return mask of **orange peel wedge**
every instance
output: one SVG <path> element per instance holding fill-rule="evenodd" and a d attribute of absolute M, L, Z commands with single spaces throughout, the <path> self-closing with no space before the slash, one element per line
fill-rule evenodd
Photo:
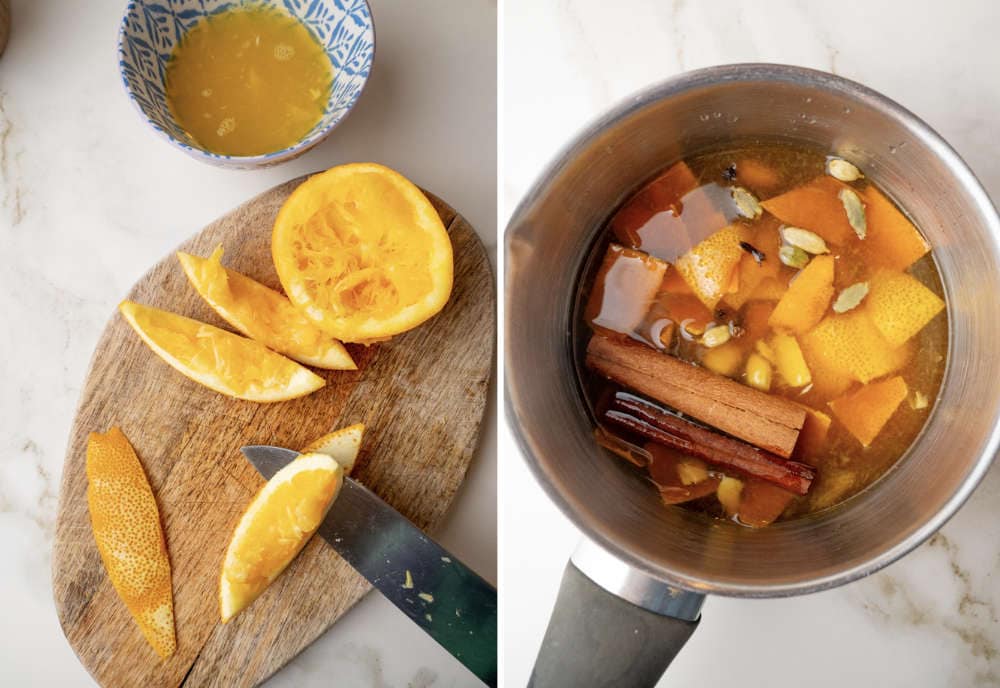
<path fill-rule="evenodd" d="M 312 453 L 300 456 L 277 472 L 260 490 L 249 505 L 235 528 L 223 560 L 219 582 L 220 619 L 226 623 L 258 598 L 292 561 L 319 527 L 342 487 L 344 471 L 334 459 L 324 454 Z"/>
<path fill-rule="evenodd" d="M 324 369 L 343 370 L 356 370 L 357 366 L 342 343 L 317 327 L 291 304 L 284 295 L 238 272 L 221 266 L 223 250 L 220 244 L 208 259 L 181 252 L 177 256 L 192 286 L 217 314 L 244 335 L 261 343 L 273 350 L 305 364 Z"/>
<path fill-rule="evenodd" d="M 152 351 L 185 376 L 220 393 L 240 399 L 261 402 L 276 402 L 306 395 L 323 386 L 324 380 L 299 364 L 270 350 L 258 342 L 177 314 L 125 300 L 118 308 L 125 319 Z"/>
<path fill-rule="evenodd" d="M 364 424 L 354 424 L 326 434 L 312 442 L 301 450 L 301 454 L 318 453 L 332 457 L 341 466 L 346 474 L 350 474 L 355 464 L 360 448 L 365 428 Z"/>
<path fill-rule="evenodd" d="M 157 504 L 143 468 L 133 448 L 120 428 L 112 427 L 107 433 L 90 433 L 86 455 L 86 469 L 88 481 L 87 498 L 94 538 L 109 578 L 148 642 L 161 658 L 170 657 L 176 649 L 170 562 L 168 557 Z"/>

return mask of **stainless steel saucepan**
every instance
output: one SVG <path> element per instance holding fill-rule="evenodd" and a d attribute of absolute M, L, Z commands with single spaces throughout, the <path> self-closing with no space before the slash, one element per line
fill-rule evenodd
<path fill-rule="evenodd" d="M 539 178 L 512 217 L 506 232 L 505 366 L 507 414 L 527 462 L 548 494 L 584 534 L 584 542 L 567 567 L 556 606 L 531 679 L 538 688 L 604 686 L 653 686 L 697 625 L 704 594 L 773 597 L 808 593 L 848 583 L 882 568 L 922 543 L 956 512 L 984 475 L 998 447 L 1000 356 L 1000 219 L 985 191 L 955 151 L 920 119 L 889 99 L 861 85 L 833 75 L 789 66 L 751 64 L 723 66 L 687 73 L 642 92 L 600 118 L 573 141 Z M 681 508 L 666 508 L 641 474 L 597 447 L 576 380 L 569 336 L 578 276 L 588 252 L 612 211 L 654 173 L 670 163 L 726 141 L 757 137 L 780 138 L 817 145 L 855 162 L 907 211 L 932 243 L 947 295 L 950 323 L 950 354 L 939 399 L 925 429 L 903 459 L 875 484 L 838 507 L 813 516 L 752 530 L 710 521 Z"/>

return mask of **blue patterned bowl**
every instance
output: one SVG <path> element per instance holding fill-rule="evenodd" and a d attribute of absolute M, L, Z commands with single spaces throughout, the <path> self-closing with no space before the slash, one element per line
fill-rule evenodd
<path fill-rule="evenodd" d="M 273 165 L 297 157 L 327 136 L 344 118 L 356 103 L 368 78 L 374 55 L 374 27 L 367 0 L 130 0 L 121 23 L 118 46 L 119 64 L 124 85 L 131 101 L 156 132 L 175 146 L 203 161 L 220 166 L 236 168 L 249 168 Z M 289 148 L 257 156 L 229 156 L 212 153 L 202 148 L 174 119 L 167 103 L 164 83 L 167 63 L 174 47 L 183 35 L 202 18 L 240 6 L 257 7 L 262 5 L 277 5 L 301 21 L 319 40 L 325 49 L 334 68 L 334 79 L 329 100 L 322 118 L 304 138 Z"/>

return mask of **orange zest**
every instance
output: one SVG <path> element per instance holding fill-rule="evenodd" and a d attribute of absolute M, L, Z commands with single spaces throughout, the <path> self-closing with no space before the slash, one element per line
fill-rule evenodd
<path fill-rule="evenodd" d="M 823 370 L 832 371 L 838 378 L 847 378 L 865 383 L 901 369 L 912 357 L 912 347 L 905 345 L 895 348 L 884 338 L 862 307 L 843 314 L 827 316 L 814 328 L 802 337 L 802 344 L 808 358 L 816 360 Z"/>
<path fill-rule="evenodd" d="M 744 252 L 740 245 L 747 233 L 741 227 L 730 225 L 712 234 L 678 259 L 675 265 L 678 272 L 688 284 L 694 293 L 708 309 L 714 309 L 731 285 L 734 271 L 738 266 Z"/>
<path fill-rule="evenodd" d="M 760 202 L 763 208 L 786 224 L 807 229 L 821 236 L 826 242 L 836 245 L 843 245 L 856 240 L 856 235 L 849 223 L 841 201 L 838 196 L 840 190 L 849 187 L 829 176 L 823 175 L 780 195 Z"/>
<path fill-rule="evenodd" d="M 86 455 L 86 469 L 88 481 L 87 497 L 94 537 L 105 568 L 114 587 L 148 642 L 161 658 L 171 657 L 176 648 L 170 566 L 156 501 L 144 471 L 132 446 L 118 426 L 105 433 L 90 433 Z"/>
<path fill-rule="evenodd" d="M 866 208 L 868 232 L 861 248 L 871 264 L 895 270 L 904 270 L 930 250 L 930 245 L 904 214 L 883 194 L 873 186 L 869 186 L 862 193 Z"/>
<path fill-rule="evenodd" d="M 829 405 L 836 418 L 866 447 L 871 444 L 908 394 L 908 387 L 903 379 L 898 376 L 889 379 L 867 385 L 854 392 L 830 402 Z"/>
<path fill-rule="evenodd" d="M 799 274 L 779 301 L 770 318 L 769 324 L 776 329 L 797 334 L 801 334 L 811 329 L 822 319 L 828 308 L 834 293 L 834 257 L 827 255 L 815 257 Z"/>
<path fill-rule="evenodd" d="M 944 309 L 945 305 L 941 299 L 919 281 L 907 273 L 882 270 L 875 274 L 870 281 L 871 287 L 864 306 L 872 321 L 887 342 L 895 348 L 907 342 Z"/>
<path fill-rule="evenodd" d="M 740 278 L 738 292 L 724 295 L 723 300 L 727 305 L 737 310 L 752 298 L 765 280 L 776 281 L 781 270 L 782 266 L 778 258 L 779 250 L 782 242 L 777 223 L 772 216 L 768 215 L 760 220 L 749 242 L 751 246 L 763 253 L 764 257 L 760 262 L 750 253 L 744 250 L 738 268 Z"/>

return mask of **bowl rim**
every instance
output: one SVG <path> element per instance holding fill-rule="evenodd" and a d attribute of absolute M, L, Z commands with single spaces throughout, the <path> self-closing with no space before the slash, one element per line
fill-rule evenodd
<path fill-rule="evenodd" d="M 516 229 L 531 206 L 535 204 L 550 181 L 561 173 L 591 141 L 605 130 L 658 101 L 710 84 L 729 82 L 771 81 L 776 83 L 799 82 L 847 94 L 856 99 L 873 103 L 888 116 L 897 119 L 918 135 L 946 164 L 987 217 L 996 235 L 1000 237 L 1000 215 L 984 187 L 957 151 L 923 120 L 894 100 L 858 82 L 824 71 L 786 64 L 753 62 L 718 65 L 684 72 L 636 91 L 594 117 L 561 147 L 536 177 L 508 220 L 504 233 L 505 271 L 510 269 L 509 254 Z M 732 584 L 705 577 L 683 575 L 655 565 L 591 528 L 552 481 L 532 448 L 532 442 L 523 431 L 516 411 L 510 375 L 504 374 L 504 410 L 506 422 L 520 453 L 535 479 L 549 498 L 579 531 L 581 535 L 630 567 L 662 582 L 695 592 L 731 597 L 762 598 L 785 597 L 827 590 L 868 576 L 896 561 L 930 538 L 957 512 L 984 478 L 1000 448 L 1000 423 L 996 423 L 962 483 L 942 507 L 901 541 L 868 560 L 831 574 L 789 583 L 761 584 Z M 505 369 L 510 360 L 510 330 L 505 323 Z"/>
<path fill-rule="evenodd" d="M 289 160 L 307 151 L 325 139 L 338 126 L 342 123 L 358 103 L 368 85 L 375 62 L 377 43 L 374 15 L 369 0 L 362 0 L 369 16 L 368 29 L 371 34 L 372 48 L 368 72 L 354 98 L 346 107 L 341 115 L 313 134 L 304 137 L 291 146 L 272 152 L 250 156 L 245 156 L 218 154 L 177 139 L 161 128 L 154 124 L 136 99 L 124 71 L 124 43 L 127 20 L 130 13 L 142 0 L 128 0 L 118 27 L 116 48 L 119 74 L 125 94 L 135 110 L 157 136 L 189 155 L 205 162 L 218 165 L 248 168 L 271 165 Z"/>

